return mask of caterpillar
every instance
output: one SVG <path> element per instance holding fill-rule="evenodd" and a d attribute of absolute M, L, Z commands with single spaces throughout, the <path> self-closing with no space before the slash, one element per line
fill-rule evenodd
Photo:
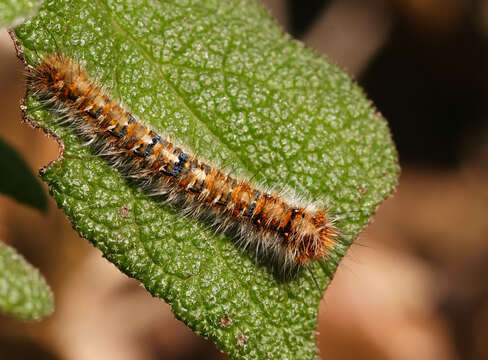
<path fill-rule="evenodd" d="M 326 258 L 338 241 L 339 233 L 328 211 L 313 204 L 301 203 L 278 192 L 267 191 L 199 159 L 189 151 L 173 144 L 169 139 L 146 126 L 120 104 L 109 96 L 103 87 L 89 77 L 82 65 L 65 55 L 54 53 L 41 57 L 36 66 L 30 66 L 27 75 L 28 90 L 58 111 L 64 120 L 75 128 L 79 136 L 93 145 L 99 155 L 106 158 L 127 177 L 137 179 L 150 193 L 165 196 L 168 202 L 195 217 L 210 216 L 217 229 L 235 228 L 240 242 L 245 248 L 252 247 L 258 253 L 262 251 L 269 253 L 285 265 L 305 266 L 311 261 Z"/>

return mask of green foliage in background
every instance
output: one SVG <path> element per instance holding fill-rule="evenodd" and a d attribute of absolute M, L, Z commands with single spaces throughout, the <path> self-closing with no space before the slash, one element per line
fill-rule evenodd
<path fill-rule="evenodd" d="M 66 147 L 63 159 L 51 165 L 43 176 L 59 206 L 67 215 L 78 232 L 101 250 L 106 258 L 128 275 L 140 280 L 149 292 L 171 304 L 174 314 L 199 334 L 210 338 L 234 359 L 313 359 L 316 355 L 315 333 L 319 301 L 337 266 L 354 237 L 368 222 L 375 209 L 394 189 L 399 171 L 396 153 L 386 124 L 361 91 L 344 72 L 284 34 L 260 5 L 253 0 L 141 1 L 80 0 L 76 1 L 51 1 L 42 6 L 38 15 L 15 30 L 29 63 L 35 64 L 37 55 L 60 51 L 85 64 L 90 75 L 103 83 L 112 95 L 120 100 L 144 122 L 162 133 L 166 133 L 211 162 L 232 168 L 233 173 L 254 178 L 255 182 L 276 188 L 290 187 L 306 198 L 323 202 L 330 209 L 341 214 L 342 242 L 327 261 L 313 263 L 311 267 L 320 288 L 316 287 L 310 274 L 305 270 L 285 279 L 271 269 L 266 262 L 256 262 L 253 255 L 239 250 L 230 237 L 214 233 L 204 222 L 180 216 L 177 209 L 162 204 L 147 195 L 99 158 L 68 128 L 55 123 L 56 115 L 38 108 L 35 99 L 29 98 L 30 116 L 62 139 Z"/>
<path fill-rule="evenodd" d="M 4 194 L 9 196 L 21 203 L 33 207 L 42 211 L 46 211 L 47 200 L 42 187 L 39 181 L 32 173 L 25 161 L 19 153 L 3 140 L 0 137 L 0 167 L 4 172 L 0 179 L 0 194 Z"/>
<path fill-rule="evenodd" d="M 0 241 L 0 311 L 27 320 L 37 320 L 52 313 L 54 308 L 54 304 L 52 292 L 39 272 L 23 259 L 15 250 Z"/>
<path fill-rule="evenodd" d="M 0 27 L 12 26 L 19 23 L 29 15 L 33 15 L 36 10 L 40 5 L 42 1 L 40 0 L 0 0 Z"/>

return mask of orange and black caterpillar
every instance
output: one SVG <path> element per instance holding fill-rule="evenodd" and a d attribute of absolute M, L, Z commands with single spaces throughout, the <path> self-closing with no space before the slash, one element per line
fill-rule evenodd
<path fill-rule="evenodd" d="M 338 233 L 331 220 L 327 211 L 318 209 L 313 205 L 301 205 L 278 194 L 261 190 L 249 183 L 238 179 L 213 166 L 206 164 L 187 151 L 183 150 L 144 125 L 104 92 L 102 87 L 88 77 L 81 65 L 61 54 L 52 54 L 42 58 L 35 67 L 30 67 L 27 76 L 28 90 L 53 105 L 84 139 L 94 143 L 100 155 L 108 157 L 113 164 L 127 176 L 139 179 L 153 193 L 167 196 L 169 202 L 182 207 L 183 211 L 198 216 L 211 214 L 218 228 L 226 229 L 235 226 L 245 247 L 250 245 L 258 251 L 268 252 L 288 265 L 305 265 L 310 261 L 326 257 L 338 240 Z"/>

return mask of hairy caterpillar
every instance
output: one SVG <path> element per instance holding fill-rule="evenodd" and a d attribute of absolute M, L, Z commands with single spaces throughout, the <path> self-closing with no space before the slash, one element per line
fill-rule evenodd
<path fill-rule="evenodd" d="M 164 137 L 144 125 L 119 104 L 108 96 L 97 82 L 91 80 L 81 65 L 66 56 L 56 53 L 41 58 L 37 65 L 29 68 L 27 79 L 28 89 L 49 104 L 53 105 L 63 116 L 65 121 L 74 126 L 80 136 L 92 143 L 100 155 L 108 158 L 110 162 L 126 176 L 138 179 L 150 193 L 166 196 L 169 202 L 180 208 L 185 212 L 198 217 L 210 215 L 219 229 L 236 228 L 242 244 L 270 254 L 285 265 L 305 265 L 311 261 L 326 257 L 338 241 L 338 232 L 327 211 L 312 204 L 300 204 L 287 198 L 283 195 L 262 190 L 246 181 L 240 180 L 211 165 L 206 164 L 187 151 L 176 146 Z"/>

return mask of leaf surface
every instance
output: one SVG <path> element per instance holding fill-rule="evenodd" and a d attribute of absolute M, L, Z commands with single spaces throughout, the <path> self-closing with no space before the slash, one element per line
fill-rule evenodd
<path fill-rule="evenodd" d="M 45 211 L 47 206 L 47 200 L 42 187 L 39 181 L 32 173 L 25 161 L 18 152 L 7 143 L 0 138 L 0 169 L 5 170 L 5 176 L 0 176 L 0 194 L 8 195 L 19 202 L 35 208 L 41 211 Z"/>
<path fill-rule="evenodd" d="M 43 0 L 0 0 L 0 27 L 3 27 L 16 25 L 23 21 L 28 15 L 33 15 Z"/>
<path fill-rule="evenodd" d="M 320 298 L 354 236 L 367 224 L 377 205 L 393 191 L 399 170 L 396 153 L 386 122 L 375 110 L 359 88 L 344 72 L 284 34 L 260 5 L 252 0 L 138 1 L 49 1 L 33 19 L 15 30 L 29 63 L 34 64 L 37 55 L 59 51 L 83 63 L 91 77 L 103 83 L 112 96 L 120 100 L 146 124 L 184 145 L 212 163 L 232 168 L 233 173 L 249 178 L 265 187 L 293 188 L 299 196 L 321 202 L 334 212 L 341 213 L 342 242 L 327 261 L 313 263 L 311 267 L 320 288 L 316 287 L 310 273 L 303 271 L 284 279 L 265 263 L 256 262 L 253 255 L 239 249 L 229 236 L 218 234 L 201 221 L 181 216 L 177 209 L 163 205 L 123 178 L 120 173 L 92 153 L 71 130 L 56 123 L 54 115 L 38 108 L 35 99 L 29 99 L 30 116 L 62 139 L 66 147 L 63 160 L 52 164 L 43 176 L 59 206 L 67 214 L 76 230 L 101 250 L 104 256 L 129 276 L 139 279 L 149 292 L 171 304 L 174 314 L 199 334 L 210 338 L 234 359 L 313 359 L 316 355 L 315 332 Z"/>
<path fill-rule="evenodd" d="M 0 311 L 27 320 L 37 320 L 51 314 L 54 308 L 54 302 L 52 293 L 49 287 L 40 273 L 12 248 L 0 241 Z"/>

